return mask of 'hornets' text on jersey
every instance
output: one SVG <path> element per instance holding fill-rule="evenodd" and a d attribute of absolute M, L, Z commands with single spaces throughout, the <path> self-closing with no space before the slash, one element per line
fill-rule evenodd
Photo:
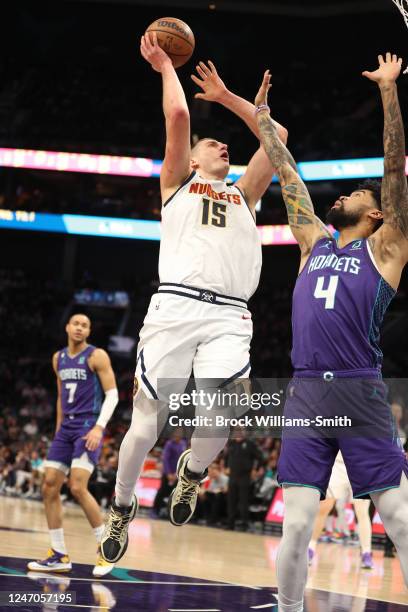
<path fill-rule="evenodd" d="M 355 240 L 344 247 L 339 249 L 334 239 L 323 238 L 316 243 L 306 264 L 297 280 L 293 296 L 292 317 L 293 338 L 292 361 L 295 371 L 299 373 L 307 371 L 354 371 L 381 370 L 382 353 L 378 346 L 380 326 L 387 308 L 395 292 L 380 274 L 376 266 L 367 239 Z"/>

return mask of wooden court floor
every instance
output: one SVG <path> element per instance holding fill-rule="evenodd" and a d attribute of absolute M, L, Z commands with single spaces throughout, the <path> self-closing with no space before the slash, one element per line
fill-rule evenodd
<path fill-rule="evenodd" d="M 177 528 L 164 521 L 137 518 L 130 527 L 130 541 L 128 551 L 115 570 L 101 582 L 110 588 L 128 576 L 126 587 L 136 589 L 128 582 L 143 583 L 145 591 L 143 602 L 128 608 L 134 610 L 212 610 L 277 609 L 273 595 L 276 586 L 275 563 L 279 539 L 275 537 L 226 531 L 193 525 Z M 306 601 L 307 612 L 400 610 L 408 606 L 408 595 L 397 559 L 384 559 L 382 551 L 374 550 L 374 570 L 364 570 L 360 568 L 358 547 L 345 547 L 339 544 L 319 544 L 315 561 L 309 571 Z M 47 526 L 41 503 L 0 496 L 0 591 L 9 588 L 11 576 L 15 577 L 13 586 L 23 584 L 26 560 L 44 557 L 49 546 Z M 65 537 L 71 559 L 79 573 L 73 580 L 91 581 L 90 571 L 95 559 L 96 541 L 80 509 L 70 507 L 65 509 L 64 521 Z M 171 607 L 173 599 L 168 597 L 163 605 L 155 604 L 151 589 L 162 585 L 163 594 L 169 584 L 191 585 L 188 590 L 195 601 L 193 606 L 187 596 L 185 607 Z M 234 604 L 231 588 L 227 597 L 225 588 L 215 604 L 213 595 L 206 601 L 207 593 L 215 591 L 216 583 L 249 589 L 250 596 L 242 592 Z M 118 596 L 113 593 L 115 604 L 97 608 L 93 605 L 89 609 L 106 609 L 126 610 L 126 606 L 118 606 Z M 82 603 L 81 609 L 88 607 Z"/>

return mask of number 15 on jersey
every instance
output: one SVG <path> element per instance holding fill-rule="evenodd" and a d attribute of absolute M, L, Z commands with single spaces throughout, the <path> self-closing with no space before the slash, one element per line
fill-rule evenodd
<path fill-rule="evenodd" d="M 216 227 L 226 227 L 226 205 L 220 202 L 214 201 L 207 198 L 202 199 L 203 204 L 202 225 L 212 225 Z"/>

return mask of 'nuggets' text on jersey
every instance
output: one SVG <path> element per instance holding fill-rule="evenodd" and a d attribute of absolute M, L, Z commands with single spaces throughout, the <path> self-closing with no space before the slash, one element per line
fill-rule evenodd
<path fill-rule="evenodd" d="M 380 371 L 382 362 L 382 353 L 378 345 L 380 327 L 386 310 L 395 292 L 380 274 L 376 266 L 367 240 L 356 240 L 340 249 L 334 240 L 325 238 L 316 243 L 308 260 L 297 280 L 293 296 L 292 318 L 293 338 L 292 361 L 295 371 L 335 371 L 376 370 Z"/>
<path fill-rule="evenodd" d="M 261 242 L 254 218 L 240 190 L 235 186 L 227 185 L 226 181 L 204 179 L 194 172 L 163 206 L 162 213 L 162 232 L 159 262 L 160 283 L 175 283 L 212 291 L 216 293 L 248 300 L 255 291 L 258 285 L 262 261 Z"/>
<path fill-rule="evenodd" d="M 241 205 L 242 203 L 242 199 L 240 194 L 233 193 L 229 193 L 225 191 L 219 192 L 215 192 L 212 188 L 211 183 L 203 183 L 195 182 L 190 185 L 189 193 L 197 193 L 201 195 L 206 194 L 214 200 L 221 201 L 225 201 L 236 204 Z"/>
<path fill-rule="evenodd" d="M 80 415 L 95 416 L 99 414 L 102 403 L 102 389 L 97 374 L 89 368 L 88 359 L 96 347 L 89 345 L 80 353 L 72 357 L 68 354 L 68 347 L 58 352 L 57 369 L 58 375 L 61 381 L 61 397 L 62 411 L 64 416 Z"/>

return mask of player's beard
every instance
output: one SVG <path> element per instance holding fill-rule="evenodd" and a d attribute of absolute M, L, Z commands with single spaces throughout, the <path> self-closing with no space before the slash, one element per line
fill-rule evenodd
<path fill-rule="evenodd" d="M 326 219 L 327 223 L 332 225 L 336 230 L 341 230 L 347 228 L 356 226 L 360 222 L 361 218 L 361 211 L 346 211 L 343 204 L 342 205 L 331 209 L 327 212 Z"/>

